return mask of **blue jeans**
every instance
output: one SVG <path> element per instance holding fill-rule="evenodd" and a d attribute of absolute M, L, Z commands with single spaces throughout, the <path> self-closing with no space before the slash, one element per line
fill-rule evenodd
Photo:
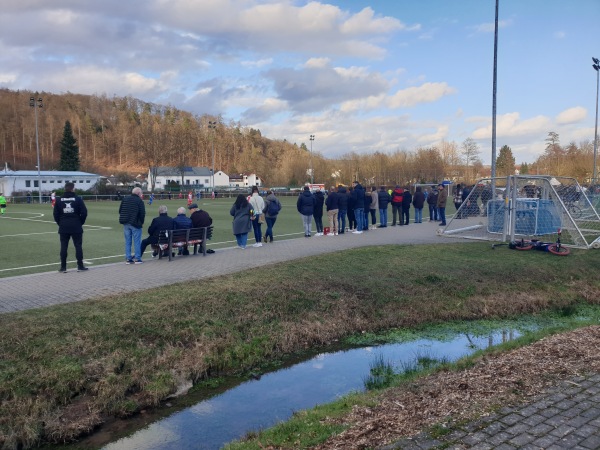
<path fill-rule="evenodd" d="M 446 225 L 445 209 L 446 209 L 445 207 L 442 207 L 438 208 L 438 217 L 441 223 L 439 224 L 442 225 Z"/>
<path fill-rule="evenodd" d="M 265 232 L 265 237 L 270 237 L 272 241 L 273 239 L 273 227 L 276 221 L 277 217 L 265 217 L 267 226 L 267 228 Z"/>
<path fill-rule="evenodd" d="M 242 234 L 237 234 L 235 235 L 238 246 L 245 248 L 247 244 L 248 234 L 249 233 L 240 233 Z"/>
<path fill-rule="evenodd" d="M 386 227 L 387 225 L 387 208 L 383 209 L 379 209 L 380 219 L 380 226 L 382 227 Z"/>
<path fill-rule="evenodd" d="M 259 216 L 256 216 L 256 219 L 252 221 L 253 230 L 256 243 L 260 243 L 262 239 L 262 236 L 261 223 L 259 223 Z"/>
<path fill-rule="evenodd" d="M 431 204 L 429 204 L 429 209 L 430 221 L 437 221 L 438 217 L 438 211 L 436 206 Z"/>
<path fill-rule="evenodd" d="M 141 244 L 142 228 L 137 228 L 129 224 L 124 224 L 123 226 L 125 242 L 125 257 L 127 261 L 133 259 L 131 253 L 131 247 L 133 241 L 134 253 L 134 258 L 138 260 L 142 260 L 141 251 Z"/>
<path fill-rule="evenodd" d="M 341 208 L 338 212 L 338 233 L 343 233 L 345 232 L 346 224 L 346 220 L 347 210 L 341 210 Z"/>
<path fill-rule="evenodd" d="M 304 231 L 305 236 L 311 236 L 312 220 L 313 215 L 302 215 L 302 219 L 303 223 Z"/>
<path fill-rule="evenodd" d="M 363 231 L 364 212 L 364 208 L 355 208 L 354 213 L 356 221 L 356 229 L 359 231 Z"/>
<path fill-rule="evenodd" d="M 422 223 L 422 208 L 415 208 L 415 223 Z"/>

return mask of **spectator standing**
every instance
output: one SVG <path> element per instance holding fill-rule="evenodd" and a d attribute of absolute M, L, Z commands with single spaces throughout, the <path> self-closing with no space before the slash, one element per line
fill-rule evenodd
<path fill-rule="evenodd" d="M 317 232 L 316 232 L 315 236 L 323 236 L 323 223 L 322 221 L 324 204 L 325 202 L 325 196 L 322 190 L 318 190 L 318 191 L 314 193 L 315 201 L 314 214 L 313 214 Z"/>
<path fill-rule="evenodd" d="M 177 216 L 173 219 L 175 224 L 174 229 L 188 229 L 192 228 L 192 222 L 191 218 L 187 217 L 186 213 L 186 209 L 183 207 L 179 207 L 177 210 Z M 187 245 L 185 245 L 181 248 L 179 248 L 178 254 L 183 255 L 189 255 L 189 251 Z"/>
<path fill-rule="evenodd" d="M 262 235 L 261 224 L 265 221 L 265 217 L 263 211 L 265 207 L 265 202 L 259 194 L 258 186 L 252 186 L 252 193 L 249 202 L 253 211 L 255 217 L 252 222 L 253 230 L 254 230 L 255 244 L 253 244 L 253 247 L 262 247 Z"/>
<path fill-rule="evenodd" d="M 7 206 L 7 202 L 5 196 L 4 198 L 3 193 L 0 192 L 0 211 L 1 215 L 5 215 L 5 211 Z M 29 195 L 28 198 L 29 200 Z"/>
<path fill-rule="evenodd" d="M 125 242 L 125 254 L 126 264 L 142 264 L 141 241 L 142 229 L 145 218 L 145 205 L 143 201 L 143 193 L 141 188 L 137 187 L 132 190 L 131 195 L 124 197 L 119 208 L 119 223 L 123 225 Z M 131 251 L 132 242 L 134 249 L 134 258 L 132 258 Z"/>
<path fill-rule="evenodd" d="M 415 210 L 415 218 L 414 223 L 422 223 L 422 213 L 425 202 L 425 196 L 422 190 L 422 186 L 417 186 L 413 199 L 412 203 Z"/>
<path fill-rule="evenodd" d="M 428 207 L 429 207 L 430 222 L 438 221 L 438 211 L 437 206 L 438 192 L 435 186 L 432 186 L 427 198 Z"/>
<path fill-rule="evenodd" d="M 364 218 L 365 192 L 362 186 L 358 181 L 354 181 L 353 186 L 352 197 L 354 201 L 354 212 L 356 220 L 356 229 L 352 234 L 362 234 L 363 230 Z"/>
<path fill-rule="evenodd" d="M 453 201 L 456 211 L 457 212 L 455 217 L 461 220 L 463 211 L 461 211 L 459 215 L 459 210 L 463 201 L 462 196 L 463 191 L 460 183 L 456 185 L 456 186 L 454 194 Z"/>
<path fill-rule="evenodd" d="M 244 250 L 246 247 L 248 234 L 252 228 L 252 209 L 244 194 L 238 194 L 235 202 L 230 209 L 230 215 L 233 216 L 232 228 L 239 248 Z"/>
<path fill-rule="evenodd" d="M 339 202 L 339 195 L 334 186 L 331 186 L 326 200 L 326 206 L 329 224 L 330 227 L 329 236 L 334 236 L 338 234 L 338 224 Z"/>
<path fill-rule="evenodd" d="M 369 224 L 370 206 L 372 199 L 370 193 L 368 193 L 365 188 L 364 206 L 363 213 L 363 231 L 368 231 L 369 229 Z"/>
<path fill-rule="evenodd" d="M 406 187 L 403 192 L 402 211 L 402 215 L 401 219 L 400 224 L 409 225 L 410 219 L 410 207 L 412 200 L 412 196 L 409 187 Z"/>
<path fill-rule="evenodd" d="M 304 190 L 299 196 L 297 202 L 297 210 L 302 216 L 305 237 L 307 238 L 311 237 L 311 233 L 312 219 L 314 213 L 314 209 L 316 201 L 313 195 L 310 191 L 308 186 L 304 186 Z"/>
<path fill-rule="evenodd" d="M 438 213 L 441 227 L 446 225 L 445 211 L 447 200 L 447 192 L 443 184 L 439 184 L 438 187 L 439 193 L 437 199 L 437 203 Z"/>
<path fill-rule="evenodd" d="M 83 260 L 82 239 L 83 229 L 88 213 L 84 201 L 74 193 L 74 183 L 68 181 L 65 185 L 65 191 L 62 197 L 59 197 L 57 203 L 55 197 L 55 203 L 53 213 L 54 220 L 58 225 L 58 231 L 60 238 L 60 267 L 59 272 L 66 273 L 67 269 L 66 265 L 67 261 L 69 240 L 72 239 L 76 254 L 77 266 L 77 272 L 89 270 L 84 265 Z M 4 198 L 0 193 L 0 204 Z"/>
<path fill-rule="evenodd" d="M 398 217 L 398 224 L 402 226 L 402 209 L 403 193 L 403 189 L 397 184 L 391 194 L 392 211 L 393 219 L 392 226 L 396 226 L 397 220 Z"/>
<path fill-rule="evenodd" d="M 274 195 L 273 191 L 267 190 L 267 195 L 265 199 L 265 206 L 264 211 L 267 228 L 264 237 L 264 243 L 273 242 L 273 228 L 277 219 L 277 217 L 282 207 L 280 202 L 278 198 Z M 321 216 L 322 214 L 322 201 L 321 203 Z"/>
<path fill-rule="evenodd" d="M 356 230 L 356 219 L 355 215 L 354 210 L 355 201 L 352 195 L 353 191 L 353 187 L 349 187 L 347 192 L 348 202 L 347 212 L 348 218 L 348 228 L 350 232 Z"/>
<path fill-rule="evenodd" d="M 338 212 L 338 234 L 345 234 L 346 224 L 346 218 L 348 211 L 349 196 L 345 187 L 340 185 L 338 188 L 338 203 L 339 207 Z"/>
<path fill-rule="evenodd" d="M 158 209 L 159 215 L 153 219 L 148 229 L 148 237 L 141 242 L 141 254 L 143 255 L 148 245 L 156 245 L 159 241 L 159 235 L 161 230 L 172 230 L 176 228 L 175 220 L 167 215 L 167 206 L 161 204 Z M 154 251 L 151 256 L 153 257 L 157 256 L 158 252 Z"/>
<path fill-rule="evenodd" d="M 371 191 L 371 202 L 370 206 L 371 222 L 372 224 L 371 229 L 374 230 L 376 229 L 376 221 L 377 223 L 376 215 L 377 211 L 379 208 L 379 198 L 376 186 L 372 186 Z"/>
<path fill-rule="evenodd" d="M 385 186 L 381 186 L 378 195 L 378 200 L 380 219 L 380 228 L 384 228 L 387 227 L 387 218 L 388 206 L 391 200 L 390 194 L 385 190 Z"/>

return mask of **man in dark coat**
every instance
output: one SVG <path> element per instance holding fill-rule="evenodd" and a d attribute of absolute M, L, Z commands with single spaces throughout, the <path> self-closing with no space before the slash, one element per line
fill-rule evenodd
<path fill-rule="evenodd" d="M 403 193 L 402 210 L 402 216 L 400 221 L 400 225 L 409 225 L 410 217 L 410 207 L 412 200 L 412 196 L 408 187 L 405 188 Z"/>
<path fill-rule="evenodd" d="M 58 230 L 61 245 L 60 252 L 60 267 L 59 272 L 66 273 L 67 253 L 69 240 L 72 239 L 75 248 L 77 264 L 77 272 L 89 270 L 84 265 L 83 260 L 82 239 L 83 229 L 88 213 L 84 201 L 74 193 L 74 183 L 66 182 L 64 195 L 57 199 L 53 212 L 54 219 L 58 226 Z"/>
<path fill-rule="evenodd" d="M 380 218 L 380 228 L 387 227 L 387 218 L 388 206 L 391 201 L 391 195 L 386 191 L 385 186 L 381 186 L 378 195 L 378 202 Z"/>
<path fill-rule="evenodd" d="M 312 234 L 311 227 L 312 229 L 312 218 L 314 213 L 314 209 L 316 201 L 308 186 L 305 186 L 303 191 L 298 198 L 297 203 L 297 208 L 298 212 L 302 215 L 304 230 L 305 237 L 309 238 Z"/>
<path fill-rule="evenodd" d="M 363 230 L 364 222 L 365 193 L 364 189 L 358 181 L 354 181 L 353 184 L 352 196 L 354 203 L 354 211 L 357 225 L 357 229 L 352 233 L 357 234 L 362 234 Z"/>
<path fill-rule="evenodd" d="M 141 188 L 135 187 L 132 191 L 131 195 L 126 196 L 121 202 L 119 209 L 119 223 L 123 225 L 125 241 L 125 252 L 126 264 L 142 264 L 141 240 L 142 230 L 145 218 L 145 205 L 143 199 L 143 193 Z M 134 250 L 134 258 L 132 258 L 131 251 L 132 242 Z"/>
<path fill-rule="evenodd" d="M 165 205 L 161 205 L 158 210 L 159 216 L 153 219 L 148 229 L 149 237 L 141 241 L 141 254 L 143 254 L 147 246 L 154 244 L 158 244 L 159 236 L 161 230 L 172 230 L 176 228 L 175 220 L 167 215 L 167 208 Z M 157 255 L 157 253 L 153 253 L 153 257 Z"/>

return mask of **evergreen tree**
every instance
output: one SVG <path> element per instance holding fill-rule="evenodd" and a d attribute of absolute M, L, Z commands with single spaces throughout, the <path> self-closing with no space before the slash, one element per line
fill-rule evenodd
<path fill-rule="evenodd" d="M 527 163 L 525 162 L 521 164 L 520 173 L 522 175 L 530 174 L 529 173 L 529 167 Z"/>
<path fill-rule="evenodd" d="M 496 161 L 497 175 L 502 176 L 514 175 L 515 169 L 515 159 L 510 148 L 506 145 L 501 147 L 498 157 Z"/>
<path fill-rule="evenodd" d="M 59 170 L 64 171 L 77 171 L 80 169 L 79 152 L 79 148 L 73 135 L 71 125 L 69 121 L 66 121 L 63 133 L 63 137 L 60 143 L 61 152 L 60 159 Z"/>

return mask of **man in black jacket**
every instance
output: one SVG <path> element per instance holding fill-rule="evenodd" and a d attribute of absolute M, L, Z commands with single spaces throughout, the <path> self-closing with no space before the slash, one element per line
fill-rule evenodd
<path fill-rule="evenodd" d="M 126 264 L 142 264 L 141 240 L 143 223 L 145 219 L 145 207 L 141 188 L 137 187 L 132 190 L 131 195 L 125 197 L 120 204 L 119 213 L 119 222 L 123 225 L 125 241 L 125 250 Z M 131 255 L 131 251 L 132 241 L 133 243 L 135 261 Z"/>
<path fill-rule="evenodd" d="M 159 236 L 161 230 L 174 230 L 176 227 L 174 219 L 167 215 L 167 208 L 165 205 L 161 205 L 158 210 L 159 216 L 153 219 L 148 229 L 149 237 L 141 241 L 141 254 L 143 254 L 148 245 L 158 244 Z M 153 257 L 157 255 L 159 253 L 153 253 Z"/>
<path fill-rule="evenodd" d="M 83 263 L 82 237 L 84 225 L 88 214 L 84 201 L 73 192 L 74 188 L 74 183 L 68 181 L 65 185 L 65 191 L 64 195 L 56 200 L 55 206 L 53 212 L 54 219 L 58 226 L 58 230 L 61 245 L 60 252 L 60 267 L 59 272 L 66 273 L 67 253 L 69 240 L 72 239 L 76 251 L 77 271 L 79 272 L 88 270 Z"/>

